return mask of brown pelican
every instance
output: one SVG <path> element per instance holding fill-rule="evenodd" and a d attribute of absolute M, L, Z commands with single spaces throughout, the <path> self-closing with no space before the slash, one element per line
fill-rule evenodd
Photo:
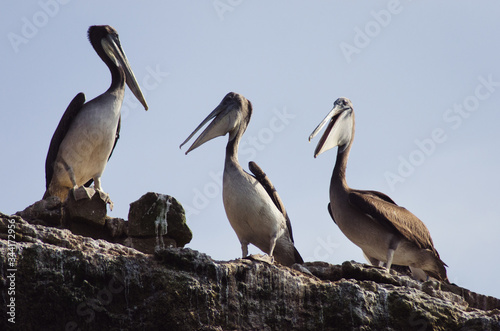
<path fill-rule="evenodd" d="M 228 145 L 227 143 L 223 179 L 223 201 L 227 217 L 241 244 L 243 258 L 248 255 L 248 244 L 253 244 L 283 265 L 289 266 L 295 263 L 303 263 L 302 258 L 294 246 L 290 221 L 283 205 L 274 187 L 265 174 L 254 162 L 250 162 L 249 167 L 254 176 L 244 171 L 238 161 L 238 146 L 241 138 L 246 129 L 252 115 L 252 106 L 249 100 L 239 94 L 231 92 L 227 94 L 221 102 L 188 137 L 180 146 L 181 147 L 188 141 L 210 120 L 215 118 L 186 152 L 186 154 L 213 138 L 229 134 Z"/>
<path fill-rule="evenodd" d="M 315 149 L 315 157 L 327 150 L 338 146 L 337 157 L 330 184 L 330 201 L 328 208 L 333 220 L 348 239 L 361 248 L 366 258 L 374 265 L 385 264 L 388 271 L 392 264 L 409 266 L 416 278 L 425 279 L 429 276 L 448 282 L 445 266 L 434 246 L 429 231 L 423 222 L 405 208 L 399 206 L 390 198 L 381 192 L 373 191 L 356 190 L 348 187 L 345 176 L 347 161 L 354 136 L 355 126 L 354 113 L 351 101 L 346 98 L 340 98 L 335 101 L 333 108 L 325 118 L 316 128 L 310 136 L 309 141 L 328 123 L 326 130 Z"/>
<path fill-rule="evenodd" d="M 119 136 L 121 116 L 120 111 L 124 96 L 125 82 L 147 111 L 148 107 L 123 50 L 116 30 L 110 26 L 105 26 L 91 26 L 88 31 L 88 38 L 94 49 L 110 70 L 112 78 L 111 84 L 107 91 L 99 96 L 85 103 L 85 95 L 81 92 L 72 100 L 62 117 L 52 138 L 46 160 L 45 168 L 46 174 L 46 191 L 43 197 L 57 196 L 64 202 L 70 189 L 79 187 L 84 184 L 88 187 L 94 180 L 94 188 L 106 201 L 110 202 L 108 195 L 102 191 L 101 182 L 101 176 L 113 151 Z"/>

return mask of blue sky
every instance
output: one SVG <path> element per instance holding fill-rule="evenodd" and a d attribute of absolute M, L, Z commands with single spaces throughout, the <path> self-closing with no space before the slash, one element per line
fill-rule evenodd
<path fill-rule="evenodd" d="M 221 176 L 227 137 L 216 138 L 187 155 L 178 146 L 230 90 L 242 94 L 254 104 L 254 114 L 240 146 L 240 162 L 245 169 L 251 159 L 263 168 L 278 190 L 291 217 L 296 246 L 306 261 L 320 260 L 338 264 L 346 260 L 365 262 L 361 251 L 343 235 L 327 214 L 329 182 L 336 156 L 336 149 L 312 158 L 317 139 L 310 144 L 307 137 L 328 112 L 336 99 L 342 96 L 352 99 L 356 115 L 356 133 L 347 171 L 347 182 L 353 188 L 383 191 L 426 223 L 442 259 L 449 265 L 448 276 L 452 282 L 478 292 L 500 297 L 498 282 L 500 245 L 499 173 L 500 74 L 498 36 L 500 31 L 499 2 L 413 1 L 313 2 L 293 1 L 257 2 L 238 0 L 165 2 L 95 1 L 42 0 L 34 3 L 9 1 L 0 21 L 1 45 L 1 169 L 0 211 L 13 214 L 41 198 L 44 192 L 44 165 L 50 139 L 67 105 L 78 92 L 84 92 L 88 101 L 104 92 L 110 84 L 110 73 L 87 41 L 86 32 L 91 24 L 109 24 L 118 30 L 123 48 L 150 107 L 146 113 L 128 89 L 122 110 L 121 138 L 102 178 L 103 189 L 109 193 L 116 206 L 109 216 L 127 218 L 129 204 L 148 191 L 174 195 L 185 207 L 194 238 L 188 246 L 223 261 L 240 257 L 240 244 L 228 222 L 222 205 Z M 258 249 L 251 247 L 250 253 L 259 253 Z"/>

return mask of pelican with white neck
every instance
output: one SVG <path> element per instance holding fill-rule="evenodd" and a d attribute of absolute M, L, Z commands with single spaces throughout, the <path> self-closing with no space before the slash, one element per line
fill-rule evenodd
<path fill-rule="evenodd" d="M 181 145 L 181 147 L 188 141 L 207 123 L 212 119 L 213 120 L 187 151 L 186 154 L 213 138 L 229 134 L 224 166 L 223 181 L 223 202 L 227 217 L 241 244 L 243 258 L 248 255 L 248 245 L 253 244 L 282 264 L 289 266 L 295 263 L 303 263 L 301 256 L 295 248 L 292 235 L 291 224 L 285 209 L 274 187 L 266 175 L 254 162 L 250 162 L 249 167 L 254 175 L 245 172 L 238 162 L 238 146 L 242 136 L 246 129 L 250 120 L 252 112 L 252 103 L 240 94 L 229 92 L 221 102 L 190 135 Z"/>

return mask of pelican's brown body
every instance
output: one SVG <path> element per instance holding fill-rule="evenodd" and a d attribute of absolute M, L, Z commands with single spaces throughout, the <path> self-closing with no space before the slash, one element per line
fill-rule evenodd
<path fill-rule="evenodd" d="M 422 279 L 426 278 L 426 274 L 440 280 L 447 281 L 445 265 L 434 247 L 429 231 L 423 222 L 406 209 L 397 205 L 393 200 L 383 193 L 375 191 L 366 191 L 352 189 L 347 185 L 345 175 L 349 153 L 351 148 L 354 135 L 354 112 L 350 100 L 341 97 L 335 103 L 334 108 L 321 124 L 316 129 L 310 137 L 311 140 L 328 121 L 328 126 L 315 151 L 315 157 L 328 149 L 338 146 L 337 158 L 331 179 L 330 188 L 330 203 L 328 207 L 333 220 L 348 239 L 361 248 L 364 254 L 373 265 L 379 265 L 383 263 L 390 269 L 391 264 L 409 266 L 416 278 Z"/>

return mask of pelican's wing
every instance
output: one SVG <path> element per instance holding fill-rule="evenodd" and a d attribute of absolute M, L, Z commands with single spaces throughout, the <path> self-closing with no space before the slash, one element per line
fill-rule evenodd
<path fill-rule="evenodd" d="M 357 193 L 369 195 L 380 198 L 381 199 L 392 204 L 397 205 L 390 197 L 383 193 L 378 191 L 368 190 L 353 190 L 353 192 L 357 192 Z"/>
<path fill-rule="evenodd" d="M 115 148 L 117 143 L 120 136 L 121 122 L 121 115 L 120 115 L 118 123 L 117 128 L 115 135 L 115 139 L 113 147 L 108 158 L 108 162 L 109 161 Z"/>
<path fill-rule="evenodd" d="M 283 203 L 276 190 L 274 186 L 271 182 L 268 177 L 264 172 L 255 162 L 251 161 L 249 164 L 249 168 L 255 177 L 265 189 L 268 194 L 278 209 L 284 216 L 286 220 L 286 224 L 288 229 L 291 241 L 293 242 L 293 239 L 291 223 Z"/>
<path fill-rule="evenodd" d="M 333 216 L 331 208 L 331 204 L 329 202 L 327 206 L 327 207 L 329 214 L 336 225 L 336 222 Z"/>
<path fill-rule="evenodd" d="M 390 197 L 383 193 L 377 191 L 373 191 L 367 190 L 366 191 L 360 190 L 354 190 L 352 191 L 361 194 L 371 195 L 372 196 L 377 197 L 392 204 L 397 205 Z M 327 209 L 333 221 L 336 223 L 332 213 L 331 205 L 332 204 L 328 203 Z"/>
<path fill-rule="evenodd" d="M 82 93 L 78 93 L 74 98 L 69 105 L 63 115 L 52 137 L 46 159 L 45 167 L 46 187 L 47 190 L 48 188 L 53 176 L 53 166 L 55 161 L 58 154 L 59 148 L 69 129 L 73 121 L 81 110 L 83 105 L 85 102 L 85 95 Z"/>
<path fill-rule="evenodd" d="M 348 197 L 349 203 L 354 207 L 366 214 L 385 227 L 397 231 L 404 237 L 415 244 L 420 248 L 426 248 L 432 250 L 437 254 L 433 244 L 432 239 L 428 230 L 424 223 L 408 210 L 395 204 L 394 201 L 384 194 L 376 191 L 370 191 L 352 190 Z"/>
<path fill-rule="evenodd" d="M 280 212 L 285 216 L 286 224 L 291 242 L 294 243 L 291 223 L 288 215 L 286 211 L 283 203 L 276 190 L 274 186 L 271 182 L 268 177 L 264 172 L 255 162 L 251 161 L 249 164 L 249 168 L 255 177 L 265 189 L 268 194 Z M 298 251 L 294 245 L 293 249 L 294 249 L 293 255 L 294 253 L 295 262 L 300 264 L 304 263 L 303 259 Z"/>

